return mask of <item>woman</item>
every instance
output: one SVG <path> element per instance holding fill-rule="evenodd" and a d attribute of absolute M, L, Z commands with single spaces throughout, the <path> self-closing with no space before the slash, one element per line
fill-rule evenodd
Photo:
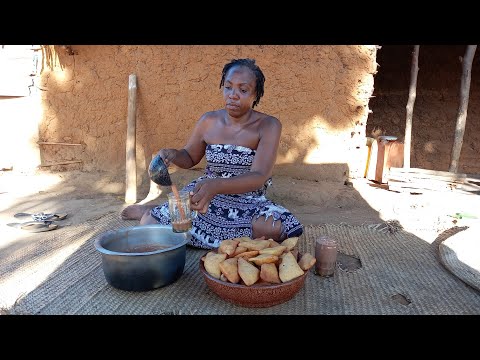
<path fill-rule="evenodd" d="M 191 209 L 200 212 L 194 220 L 191 231 L 192 237 L 190 245 L 201 248 L 210 249 L 218 247 L 222 240 L 245 236 L 256 238 L 264 236 L 280 242 L 289 237 L 300 236 L 303 232 L 303 227 L 295 216 L 286 209 L 266 198 L 266 191 L 271 182 L 272 172 L 276 159 L 282 127 L 280 121 L 275 117 L 253 110 L 264 94 L 265 76 L 253 59 L 236 59 L 224 65 L 220 85 L 223 90 L 224 108 L 206 113 L 199 119 L 186 145 L 181 149 L 161 149 L 158 153 L 167 165 L 171 163 L 185 169 L 191 168 L 197 165 L 205 155 L 207 163 L 204 175 L 187 185 L 183 190 L 191 191 Z M 131 205 L 124 209 L 121 214 L 123 219 L 140 219 L 140 224 L 170 224 L 168 202 L 159 206 Z"/>

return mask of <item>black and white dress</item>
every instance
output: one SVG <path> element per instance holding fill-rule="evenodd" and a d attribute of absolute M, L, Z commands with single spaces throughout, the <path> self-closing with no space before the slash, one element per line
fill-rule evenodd
<path fill-rule="evenodd" d="M 272 183 L 271 177 L 263 187 L 255 191 L 239 194 L 218 194 L 211 200 L 208 210 L 205 214 L 199 214 L 193 221 L 191 232 L 192 236 L 190 246 L 206 249 L 217 248 L 222 240 L 245 236 L 252 237 L 252 219 L 262 216 L 268 217 L 273 216 L 274 221 L 281 221 L 283 230 L 287 237 L 300 236 L 303 232 L 303 227 L 295 216 L 290 213 L 287 209 L 266 198 L 266 190 Z M 205 174 L 190 183 L 181 190 L 192 191 L 198 181 L 208 178 L 227 178 L 236 176 L 250 171 L 256 151 L 247 147 L 225 144 L 211 144 L 206 146 L 206 163 Z M 151 210 L 151 215 L 161 224 L 170 226 L 170 220 L 167 201 Z"/>

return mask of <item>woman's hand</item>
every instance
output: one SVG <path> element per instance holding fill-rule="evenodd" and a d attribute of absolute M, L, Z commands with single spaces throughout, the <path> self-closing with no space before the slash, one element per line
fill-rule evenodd
<path fill-rule="evenodd" d="M 167 149 L 162 149 L 158 151 L 156 155 L 160 155 L 160 156 L 163 160 L 166 166 L 168 167 L 173 160 L 177 155 L 177 152 L 178 150 L 171 148 L 165 148 Z"/>
<path fill-rule="evenodd" d="M 207 212 L 210 202 L 215 195 L 217 194 L 216 190 L 217 186 L 215 184 L 217 180 L 215 179 L 206 179 L 199 181 L 196 185 L 194 189 L 191 193 L 191 209 L 203 214 Z"/>

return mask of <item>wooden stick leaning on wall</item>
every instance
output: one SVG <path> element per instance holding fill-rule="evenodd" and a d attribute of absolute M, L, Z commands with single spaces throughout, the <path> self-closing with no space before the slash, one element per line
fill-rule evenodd
<path fill-rule="evenodd" d="M 83 161 L 81 160 L 74 160 L 70 161 L 65 161 L 56 163 L 46 164 L 42 164 L 38 166 L 40 167 L 47 167 L 61 165 L 66 165 L 70 164 L 83 163 Z"/>
<path fill-rule="evenodd" d="M 471 68 L 477 45 L 468 45 L 464 56 L 462 59 L 462 75 L 460 89 L 460 102 L 457 116 L 454 141 L 453 148 L 452 146 L 451 161 L 449 171 L 456 173 L 458 169 L 458 164 L 463 144 L 463 139 L 465 131 L 465 126 L 466 122 L 469 97 L 471 77 Z"/>
<path fill-rule="evenodd" d="M 414 45 L 414 49 L 412 54 L 411 77 L 410 79 L 409 96 L 406 108 L 406 125 L 405 129 L 404 150 L 404 168 L 410 168 L 411 146 L 412 119 L 413 117 L 413 109 L 416 97 L 417 77 L 419 68 L 418 65 L 419 45 Z"/>
<path fill-rule="evenodd" d="M 37 144 L 42 145 L 57 145 L 74 146 L 81 146 L 84 144 L 77 143 L 73 143 L 55 142 L 37 142 Z"/>
<path fill-rule="evenodd" d="M 136 202 L 137 198 L 137 188 L 136 183 L 137 179 L 136 168 L 136 94 L 137 86 L 136 75 L 132 74 L 129 77 L 128 104 L 127 130 L 126 143 L 126 180 L 125 203 L 132 204 Z"/>

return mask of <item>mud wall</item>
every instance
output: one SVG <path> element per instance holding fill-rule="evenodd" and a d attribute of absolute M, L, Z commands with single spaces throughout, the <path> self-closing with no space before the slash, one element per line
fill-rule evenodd
<path fill-rule="evenodd" d="M 411 153 L 411 167 L 445 171 L 449 171 L 459 102 L 460 84 L 462 73 L 462 65 L 460 60 L 466 49 L 465 45 L 460 46 L 440 45 L 431 46 L 421 45 L 419 52 L 419 69 L 417 81 L 417 93 L 413 111 Z M 370 136 L 375 127 L 379 127 L 388 135 L 398 136 L 402 141 L 404 137 L 412 52 L 413 46 L 385 45 L 377 53 L 378 72 L 375 76 L 375 89 L 370 104 L 372 111 L 367 122 L 367 135 Z M 463 173 L 480 174 L 480 168 L 480 58 L 477 50 L 472 66 L 471 85 L 465 133 L 458 171 Z"/>
<path fill-rule="evenodd" d="M 192 46 L 188 45 L 168 46 L 80 46 L 74 45 L 68 50 L 59 46 L 44 47 L 40 87 L 43 100 L 43 112 L 39 133 L 39 141 L 80 143 L 82 146 L 41 146 L 42 162 L 55 162 L 81 160 L 81 164 L 51 167 L 58 170 L 79 168 L 85 171 L 101 170 L 124 176 L 127 108 L 128 102 L 128 79 L 130 74 L 136 74 L 138 82 L 137 99 L 137 139 L 136 143 L 138 183 L 147 181 L 146 169 L 153 153 L 164 147 L 183 147 L 196 122 L 204 112 L 223 107 L 220 85 L 222 66 L 233 58 L 254 57 L 266 76 L 265 95 L 255 109 L 278 117 L 283 125 L 283 129 L 275 173 L 305 179 L 343 181 L 349 176 L 363 175 L 365 163 L 365 129 L 368 112 L 368 103 L 373 90 L 373 75 L 376 70 L 376 46 L 290 46 Z"/>

